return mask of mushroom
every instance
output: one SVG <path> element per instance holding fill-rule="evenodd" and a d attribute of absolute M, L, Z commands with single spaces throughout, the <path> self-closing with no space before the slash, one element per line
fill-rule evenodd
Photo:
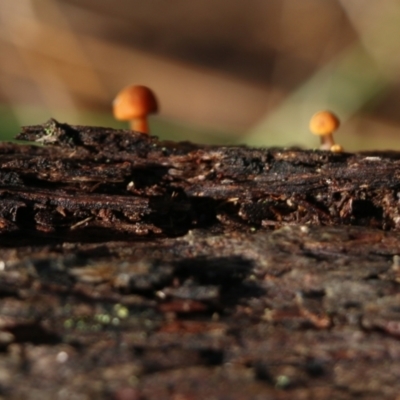
<path fill-rule="evenodd" d="M 338 151 L 332 136 L 333 132 L 337 130 L 340 124 L 338 117 L 330 111 L 320 111 L 313 115 L 310 121 L 309 127 L 311 132 L 316 135 L 320 136 L 321 150 L 331 150 L 336 152 Z"/>
<path fill-rule="evenodd" d="M 331 146 L 330 151 L 334 153 L 339 153 L 343 152 L 343 147 L 339 144 L 335 144 Z"/>
<path fill-rule="evenodd" d="M 149 129 L 147 119 L 148 114 L 150 114 L 158 112 L 158 102 L 152 90 L 145 86 L 135 85 L 131 85 L 120 91 L 113 102 L 113 112 L 114 116 L 117 120 L 130 121 L 130 128 L 134 131 L 145 133 L 149 133 Z"/>

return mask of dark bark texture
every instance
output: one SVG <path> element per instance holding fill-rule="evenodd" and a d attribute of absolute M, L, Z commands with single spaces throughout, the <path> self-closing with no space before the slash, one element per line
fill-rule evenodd
<path fill-rule="evenodd" d="M 0 398 L 27 399 L 199 400 L 204 399 L 397 399 L 400 392 L 400 154 L 395 152 L 354 154 L 292 149 L 252 149 L 244 147 L 210 147 L 184 143 L 160 142 L 155 138 L 138 133 L 101 128 L 71 126 L 52 120 L 41 126 L 23 128 L 20 139 L 41 142 L 45 147 L 4 144 L 0 146 Z"/>

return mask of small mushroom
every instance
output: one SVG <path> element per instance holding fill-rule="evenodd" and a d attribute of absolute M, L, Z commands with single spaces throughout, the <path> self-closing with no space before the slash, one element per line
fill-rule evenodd
<path fill-rule="evenodd" d="M 320 136 L 320 150 L 330 150 L 338 152 L 338 151 L 332 136 L 333 132 L 337 130 L 340 124 L 338 117 L 330 111 L 320 111 L 313 115 L 310 121 L 309 127 L 311 132 L 316 135 Z"/>
<path fill-rule="evenodd" d="M 130 121 L 130 128 L 134 131 L 145 133 L 149 133 L 149 129 L 147 119 L 147 115 L 158 112 L 158 102 L 152 90 L 145 86 L 135 85 L 131 85 L 119 92 L 113 102 L 113 112 L 114 116 L 117 120 Z"/>
<path fill-rule="evenodd" d="M 339 144 L 335 144 L 331 146 L 330 151 L 334 153 L 339 153 L 343 152 L 343 147 Z"/>

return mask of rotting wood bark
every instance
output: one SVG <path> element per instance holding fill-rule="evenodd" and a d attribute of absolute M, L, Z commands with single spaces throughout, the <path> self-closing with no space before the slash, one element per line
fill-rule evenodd
<path fill-rule="evenodd" d="M 294 149 L 250 149 L 241 147 L 223 148 L 159 142 L 154 137 L 102 128 L 72 127 L 51 121 L 46 126 L 25 128 L 20 138 L 45 142 L 46 147 L 19 146 L 6 144 L 0 146 L 0 348 L 0 395 L 13 399 L 95 398 L 100 399 L 307 399 L 394 399 L 400 391 L 400 278 L 398 202 L 400 153 L 342 154 Z"/>
<path fill-rule="evenodd" d="M 182 143 L 159 142 L 156 138 L 141 134 L 102 128 L 74 127 L 51 120 L 43 126 L 26 127 L 18 138 L 32 140 L 52 145 L 42 148 L 29 148 L 9 145 L 1 147 L 0 194 L 3 200 L 0 218 L 2 232 L 30 232 L 35 231 L 57 233 L 64 238 L 79 237 L 80 232 L 103 235 L 103 230 L 117 234 L 161 236 L 179 236 L 195 228 L 217 228 L 221 230 L 244 230 L 277 227 L 292 223 L 332 225 L 343 224 L 377 227 L 387 230 L 400 230 L 399 198 L 400 188 L 400 155 L 396 153 L 362 154 L 335 153 L 294 149 L 252 149 L 244 147 L 211 147 Z"/>

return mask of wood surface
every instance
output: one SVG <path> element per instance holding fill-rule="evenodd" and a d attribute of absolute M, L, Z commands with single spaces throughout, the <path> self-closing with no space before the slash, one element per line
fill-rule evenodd
<path fill-rule="evenodd" d="M 0 397 L 14 399 L 113 399 L 121 400 L 264 399 L 396 399 L 400 391 L 400 259 L 399 172 L 400 154 L 392 152 L 355 154 L 293 149 L 254 149 L 243 147 L 198 146 L 190 143 L 159 142 L 155 137 L 127 131 L 90 127 L 74 127 L 52 120 L 41 126 L 23 128 L 20 139 L 41 142 L 44 146 L 1 144 L 0 150 Z"/>

